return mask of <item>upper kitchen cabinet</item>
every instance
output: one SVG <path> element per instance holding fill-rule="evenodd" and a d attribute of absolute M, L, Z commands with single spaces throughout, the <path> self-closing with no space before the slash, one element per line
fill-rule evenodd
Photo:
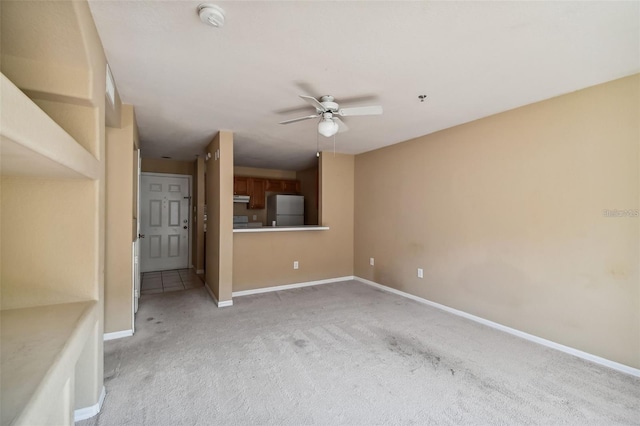
<path fill-rule="evenodd" d="M 249 190 L 249 179 L 248 177 L 238 176 L 234 176 L 234 195 L 250 195 Z"/>
<path fill-rule="evenodd" d="M 296 194 L 300 192 L 300 181 L 296 180 L 283 180 L 282 183 L 282 192 L 287 193 L 296 193 Z"/>
<path fill-rule="evenodd" d="M 267 179 L 266 192 L 275 192 L 280 193 L 295 194 L 300 192 L 300 183 L 298 180 L 276 179 Z"/>
<path fill-rule="evenodd" d="M 288 179 L 269 178 L 240 176 L 234 176 L 234 195 L 246 195 L 250 196 L 250 201 L 247 207 L 255 210 L 264 209 L 266 205 L 266 192 L 270 192 L 286 194 L 300 194 L 300 180 Z"/>
<path fill-rule="evenodd" d="M 265 209 L 265 199 L 267 183 L 267 179 L 257 178 L 249 178 L 249 192 L 250 198 L 249 209 Z"/>
<path fill-rule="evenodd" d="M 282 180 L 276 179 L 268 179 L 266 185 L 266 191 L 271 192 L 280 192 L 282 189 Z"/>

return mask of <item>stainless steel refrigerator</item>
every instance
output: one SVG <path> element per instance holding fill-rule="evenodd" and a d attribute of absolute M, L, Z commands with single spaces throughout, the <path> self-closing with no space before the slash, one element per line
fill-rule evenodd
<path fill-rule="evenodd" d="M 276 226 L 300 226 L 304 225 L 304 196 L 298 195 L 288 195 L 272 194 L 267 199 L 267 226 L 271 226 L 275 220 Z"/>

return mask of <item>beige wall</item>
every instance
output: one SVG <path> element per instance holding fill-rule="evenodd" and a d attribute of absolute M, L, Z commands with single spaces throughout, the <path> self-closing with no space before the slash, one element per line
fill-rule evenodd
<path fill-rule="evenodd" d="M 639 217 L 608 218 L 603 216 L 603 209 L 639 209 L 639 75 L 635 75 L 507 112 L 403 143 L 356 156 L 355 182 L 355 275 L 578 349 L 637 368 L 640 367 L 640 334 Z M 416 278 L 416 269 L 424 267 L 424 279 Z M 375 266 L 369 266 L 369 257 L 375 257 Z"/>
<path fill-rule="evenodd" d="M 240 167 L 236 166 L 234 169 L 234 175 L 263 178 L 286 179 L 296 180 L 296 172 L 292 171 L 273 169 L 254 168 L 246 167 Z M 233 214 L 235 215 L 248 216 L 249 222 L 261 222 L 263 225 L 267 225 L 266 202 L 264 209 L 248 209 L 249 204 L 241 203 L 233 203 Z M 273 192 L 267 192 L 264 197 L 268 197 Z"/>
<path fill-rule="evenodd" d="M 208 202 L 207 209 L 206 260 L 206 284 L 219 302 L 226 302 L 232 299 L 233 243 L 232 225 L 233 205 L 233 133 L 226 131 L 220 131 L 206 149 L 211 154 L 211 158 L 206 162 L 206 198 Z M 220 158 L 216 159 L 215 152 L 219 150 Z"/>
<path fill-rule="evenodd" d="M 263 226 L 266 225 L 266 207 L 263 209 L 248 209 L 249 203 L 233 203 L 233 216 L 248 216 L 249 222 L 261 222 Z"/>
<path fill-rule="evenodd" d="M 304 202 L 305 216 L 305 225 L 318 225 L 318 199 L 319 201 L 318 192 L 319 184 L 318 180 L 319 176 L 319 168 L 316 166 L 309 169 L 297 172 L 296 177 L 300 182 L 300 192 L 305 198 Z"/>
<path fill-rule="evenodd" d="M 143 158 L 141 164 L 141 172 L 174 174 L 193 175 L 195 170 L 195 161 L 183 161 L 167 159 L 157 159 Z"/>
<path fill-rule="evenodd" d="M 99 255 L 93 238 L 82 238 L 78 235 L 94 236 L 95 230 L 95 217 L 97 213 L 95 202 L 95 182 L 82 180 L 56 180 L 9 177 L 2 177 L 1 198 L 2 260 L 1 264 L 2 284 L 2 310 L 86 300 L 97 300 L 99 296 L 97 285 L 90 285 L 96 267 L 94 259 Z"/>
<path fill-rule="evenodd" d="M 133 269 L 132 254 L 132 245 L 133 239 L 131 224 L 134 219 L 133 215 L 135 198 L 134 187 L 135 176 L 134 171 L 135 125 L 134 111 L 132 105 L 121 105 L 121 128 L 107 127 L 106 144 L 106 193 L 107 191 L 105 278 L 105 333 L 132 330 L 132 273 Z"/>
<path fill-rule="evenodd" d="M 321 231 L 251 233 L 233 233 L 233 291 L 239 291 L 295 283 L 340 277 L 353 275 L 353 228 L 354 206 L 353 202 L 354 190 L 354 156 L 348 155 L 323 153 L 320 161 L 321 189 L 324 202 L 322 206 L 324 223 L 331 230 Z M 299 261 L 299 270 L 293 270 L 293 261 Z"/>

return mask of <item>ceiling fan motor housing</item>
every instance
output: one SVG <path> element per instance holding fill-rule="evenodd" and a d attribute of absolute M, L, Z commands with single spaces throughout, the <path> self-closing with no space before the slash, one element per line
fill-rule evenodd
<path fill-rule="evenodd" d="M 332 96 L 326 95 L 321 97 L 319 102 L 321 103 L 326 110 L 331 111 L 337 111 L 339 107 L 339 105 L 333 101 L 336 99 Z M 318 111 L 320 112 L 319 108 Z"/>

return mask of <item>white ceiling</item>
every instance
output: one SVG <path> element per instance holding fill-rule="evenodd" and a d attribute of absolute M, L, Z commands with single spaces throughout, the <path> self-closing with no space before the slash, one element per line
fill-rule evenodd
<path fill-rule="evenodd" d="M 236 165 L 302 170 L 315 159 L 317 134 L 315 119 L 282 126 L 280 121 L 314 113 L 297 95 L 333 95 L 336 99 L 357 98 L 341 107 L 375 104 L 385 108 L 382 116 L 347 117 L 349 131 L 336 136 L 336 151 L 348 153 L 362 153 L 510 109 L 639 72 L 640 68 L 640 2 L 558 2 L 302 1 L 212 2 L 226 10 L 226 25 L 219 29 L 202 24 L 197 15 L 198 1 L 89 1 L 122 100 L 135 106 L 144 158 L 195 159 L 219 129 L 234 131 Z M 322 150 L 333 150 L 333 139 L 319 137 Z M 421 93 L 429 96 L 423 104 L 417 98 Z"/>

